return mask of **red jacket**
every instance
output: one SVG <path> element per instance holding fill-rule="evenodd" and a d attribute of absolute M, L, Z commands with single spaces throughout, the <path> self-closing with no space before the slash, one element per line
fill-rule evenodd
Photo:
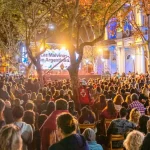
<path fill-rule="evenodd" d="M 51 137 L 50 136 L 53 132 L 54 131 L 55 133 L 56 129 L 56 121 L 57 115 L 58 117 L 61 113 L 65 112 L 69 112 L 66 110 L 55 110 L 55 111 L 51 113 L 51 114 L 43 124 L 41 128 L 40 127 L 41 142 L 41 150 L 48 150 L 48 147 L 53 144 L 55 143 L 50 143 L 50 140 L 53 140 L 49 138 Z M 54 139 L 53 142 L 55 142 Z M 55 140 L 57 140 L 56 138 Z"/>
<path fill-rule="evenodd" d="M 79 97 L 81 105 L 82 104 L 84 104 L 87 105 L 85 104 L 89 105 L 90 101 L 90 97 L 88 89 L 81 87 L 79 89 Z"/>

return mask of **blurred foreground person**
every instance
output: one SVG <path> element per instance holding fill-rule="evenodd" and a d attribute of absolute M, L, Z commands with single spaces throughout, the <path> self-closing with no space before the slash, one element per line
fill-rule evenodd
<path fill-rule="evenodd" d="M 89 149 L 92 150 L 103 150 L 102 146 L 99 144 L 97 144 L 96 139 L 96 135 L 93 129 L 89 128 L 88 128 L 86 129 L 85 129 L 82 135 L 83 135 L 88 143 Z"/>
<path fill-rule="evenodd" d="M 72 115 L 68 113 L 64 113 L 59 116 L 58 115 L 57 122 L 57 127 L 59 132 L 62 139 L 63 140 L 61 140 L 57 143 L 52 145 L 49 149 L 50 150 L 89 150 L 88 144 L 86 142 L 83 136 L 76 133 L 76 121 Z"/>
<path fill-rule="evenodd" d="M 0 131 L 0 150 L 22 150 L 22 142 L 21 135 L 18 128 L 14 125 L 10 124 L 11 125 L 7 125 L 3 126 L 1 130 Z"/>
<path fill-rule="evenodd" d="M 56 119 L 61 113 L 68 112 L 68 105 L 67 101 L 63 99 L 60 99 L 55 101 L 56 109 L 56 110 L 52 112 L 44 123 L 41 127 L 40 129 L 41 141 L 41 146 L 42 150 L 47 150 L 48 148 L 48 147 L 57 142 L 60 140 L 58 135 L 56 133 Z"/>
<path fill-rule="evenodd" d="M 124 147 L 125 145 L 126 150 L 140 150 L 140 148 L 144 139 L 144 134 L 138 131 L 134 130 L 130 132 L 127 136 L 124 142 Z"/>

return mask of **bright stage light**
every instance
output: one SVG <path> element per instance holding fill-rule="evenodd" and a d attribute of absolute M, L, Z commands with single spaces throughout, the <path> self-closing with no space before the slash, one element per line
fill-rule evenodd
<path fill-rule="evenodd" d="M 44 50 L 44 46 L 41 46 L 40 49 L 40 51 L 43 51 Z"/>
<path fill-rule="evenodd" d="M 62 45 L 61 50 L 66 50 L 66 48 L 67 47 L 63 46 Z"/>
<path fill-rule="evenodd" d="M 100 48 L 98 49 L 101 54 L 102 50 L 102 49 Z"/>

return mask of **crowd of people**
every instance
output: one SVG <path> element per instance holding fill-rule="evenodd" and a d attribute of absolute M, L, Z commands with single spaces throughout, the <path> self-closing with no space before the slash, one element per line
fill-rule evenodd
<path fill-rule="evenodd" d="M 71 83 L 69 79 L 51 81 L 47 82 L 43 85 L 40 84 L 40 80 L 32 77 L 27 79 L 21 75 L 16 76 L 14 75 L 4 75 L 0 76 L 0 150 L 104 150 L 110 147 L 110 139 L 111 135 L 124 135 L 124 140 L 112 142 L 112 148 L 123 148 L 127 150 L 150 150 L 150 141 L 149 143 L 150 135 L 150 107 L 149 102 L 150 78 L 150 74 L 133 74 L 129 76 L 124 76 L 126 75 L 112 77 L 108 79 L 80 79 L 78 92 L 81 106 L 81 110 L 77 112 L 75 105 L 75 101 L 72 90 Z M 79 129 L 81 124 L 95 124 L 94 128 Z M 105 122 L 108 118 L 111 122 L 106 124 Z"/>

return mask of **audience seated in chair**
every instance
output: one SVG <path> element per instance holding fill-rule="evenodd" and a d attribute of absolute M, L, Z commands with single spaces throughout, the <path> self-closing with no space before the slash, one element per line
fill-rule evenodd
<path fill-rule="evenodd" d="M 124 135 L 129 131 L 135 129 L 136 126 L 131 122 L 126 119 L 127 114 L 127 110 L 125 108 L 121 108 L 119 114 L 120 114 L 120 118 L 113 120 L 108 128 L 107 132 L 107 136 L 110 136 L 112 134 L 116 135 L 121 134 L 119 135 Z M 123 141 L 121 142 L 114 142 L 112 143 L 112 147 L 115 148 L 122 147 L 123 145 Z"/>

